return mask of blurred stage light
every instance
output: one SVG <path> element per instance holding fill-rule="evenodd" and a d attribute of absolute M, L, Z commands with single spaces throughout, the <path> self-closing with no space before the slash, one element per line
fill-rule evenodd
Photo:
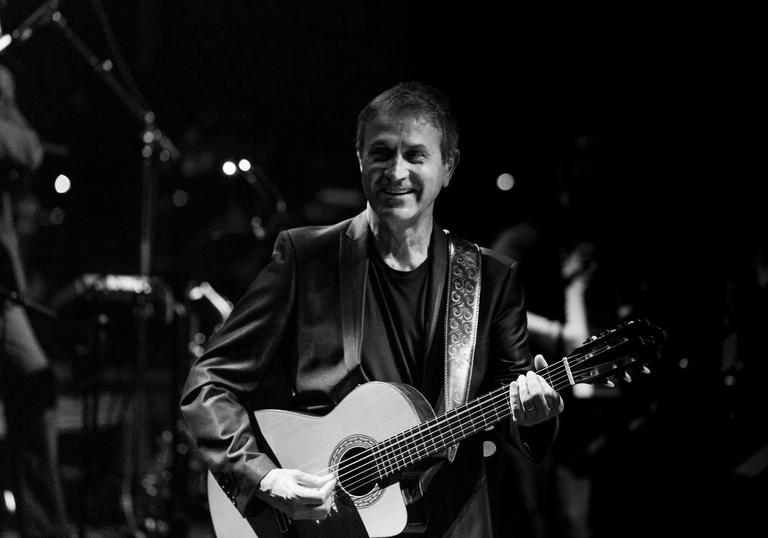
<path fill-rule="evenodd" d="M 252 166 L 250 161 L 246 159 L 242 159 L 238 162 L 238 166 L 240 170 L 244 172 L 248 172 L 251 168 L 251 166 Z"/>
<path fill-rule="evenodd" d="M 229 176 L 231 176 L 235 174 L 237 170 L 237 167 L 234 162 L 231 161 L 227 161 L 223 163 L 222 168 L 223 173 Z"/>
<path fill-rule="evenodd" d="M 507 173 L 501 173 L 496 180 L 496 184 L 499 189 L 503 191 L 509 191 L 514 187 L 515 183 L 515 179 L 511 174 Z"/>
<path fill-rule="evenodd" d="M 57 193 L 63 194 L 69 191 L 71 187 L 71 181 L 65 174 L 61 174 L 55 178 L 54 187 Z"/>
<path fill-rule="evenodd" d="M 186 190 L 182 189 L 175 189 L 172 195 L 172 204 L 176 207 L 183 207 L 187 205 L 189 201 L 189 194 Z"/>
<path fill-rule="evenodd" d="M 4 490 L 3 493 L 4 504 L 6 509 L 9 514 L 15 514 L 16 510 L 16 503 L 15 498 L 13 494 L 10 490 Z"/>
<path fill-rule="evenodd" d="M 63 224 L 66 215 L 63 209 L 59 207 L 54 207 L 49 214 L 49 223 L 52 225 L 59 225 Z"/>

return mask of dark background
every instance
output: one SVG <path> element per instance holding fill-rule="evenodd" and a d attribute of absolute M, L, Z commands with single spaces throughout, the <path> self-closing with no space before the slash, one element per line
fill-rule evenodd
<path fill-rule="evenodd" d="M 652 529 L 662 516 L 673 518 L 675 527 L 707 528 L 710 509 L 722 520 L 750 521 L 749 499 L 765 494 L 763 478 L 739 479 L 733 469 L 764 442 L 764 420 L 752 423 L 733 406 L 721 359 L 728 279 L 764 240 L 766 227 L 758 185 L 762 178 L 750 164 L 759 139 L 757 38 L 751 13 L 681 10 L 644 4 L 629 8 L 527 11 L 514 6 L 433 3 L 234 1 L 65 1 L 60 8 L 69 25 L 98 58 L 121 63 L 98 16 L 102 7 L 116 45 L 157 124 L 181 152 L 181 157 L 152 167 L 157 196 L 152 274 L 164 279 L 180 294 L 190 280 L 210 276 L 205 253 L 212 252 L 226 263 L 241 259 L 226 246 L 264 247 L 238 242 L 212 245 L 200 230 L 212 219 L 205 207 L 222 176 L 222 161 L 247 157 L 276 184 L 288 207 L 287 224 L 326 222 L 359 209 L 322 203 L 322 189 L 360 190 L 353 138 L 357 111 L 374 95 L 398 81 L 418 79 L 439 87 L 453 100 L 460 123 L 462 161 L 449 189 L 442 194 L 437 216 L 443 226 L 488 246 L 502 229 L 547 208 L 560 184 L 577 185 L 587 201 L 583 230 L 598 240 L 620 274 L 642 282 L 644 309 L 670 336 L 665 365 L 647 387 L 659 405 L 646 433 L 625 440 L 610 461 L 628 480 L 610 479 L 615 495 L 605 495 L 609 523 L 642 516 Z M 28 180 L 46 212 L 58 207 L 66 217 L 58 226 L 43 218 L 31 248 L 33 268 L 45 276 L 44 302 L 82 273 L 138 273 L 140 210 L 146 198 L 142 190 L 141 122 L 52 23 L 39 28 L 27 43 L 14 43 L 2 56 L 16 76 L 19 105 L 50 149 L 42 169 Z M 18 26 L 41 2 L 11 1 L 1 16 L 5 33 Z M 74 182 L 69 194 L 56 195 L 52 179 L 65 172 Z M 500 192 L 494 182 L 501 172 L 512 173 L 517 181 L 512 191 Z M 185 189 L 191 201 L 184 209 L 172 206 L 171 196 L 175 189 Z M 756 395 L 735 392 L 754 409 L 765 407 Z M 751 358 L 749 372 L 764 372 L 764 355 Z M 211 162 L 190 172 L 191 162 L 205 157 Z M 125 85 L 120 68 L 111 72 Z"/>

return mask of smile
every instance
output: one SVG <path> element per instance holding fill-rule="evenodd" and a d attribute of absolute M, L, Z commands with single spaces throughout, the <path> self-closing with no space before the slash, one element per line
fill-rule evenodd
<path fill-rule="evenodd" d="M 382 191 L 386 194 L 394 196 L 400 196 L 410 194 L 415 192 L 415 189 L 382 189 Z"/>

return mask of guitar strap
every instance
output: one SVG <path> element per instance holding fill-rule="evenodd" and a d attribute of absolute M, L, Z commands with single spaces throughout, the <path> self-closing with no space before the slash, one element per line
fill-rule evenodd
<path fill-rule="evenodd" d="M 444 403 L 446 412 L 466 403 L 472 371 L 476 340 L 481 284 L 481 260 L 479 246 L 454 235 L 449 234 L 449 261 L 446 291 L 445 344 L 445 366 Z M 452 462 L 458 449 L 458 442 L 447 449 L 447 459 Z"/>

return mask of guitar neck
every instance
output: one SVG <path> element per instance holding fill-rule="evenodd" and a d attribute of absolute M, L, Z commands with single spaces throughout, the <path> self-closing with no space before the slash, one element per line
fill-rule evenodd
<path fill-rule="evenodd" d="M 509 384 L 505 384 L 495 390 L 467 403 L 379 443 L 373 449 L 373 455 L 381 479 L 394 474 L 421 460 L 439 453 L 448 447 L 496 424 L 512 414 L 508 394 Z M 559 391 L 572 384 L 567 357 L 537 372 L 546 379 L 555 390 Z"/>
<path fill-rule="evenodd" d="M 417 462 L 442 451 L 458 442 L 494 425 L 512 414 L 507 391 L 510 385 L 506 384 L 489 393 L 383 441 L 374 446 L 371 450 L 381 479 L 394 474 Z M 620 324 L 617 328 L 592 337 L 566 357 L 536 372 L 557 391 L 577 383 L 593 383 L 612 376 L 642 362 L 640 356 L 650 357 L 649 352 L 655 354 L 665 339 L 665 332 L 644 320 L 635 320 Z"/>

